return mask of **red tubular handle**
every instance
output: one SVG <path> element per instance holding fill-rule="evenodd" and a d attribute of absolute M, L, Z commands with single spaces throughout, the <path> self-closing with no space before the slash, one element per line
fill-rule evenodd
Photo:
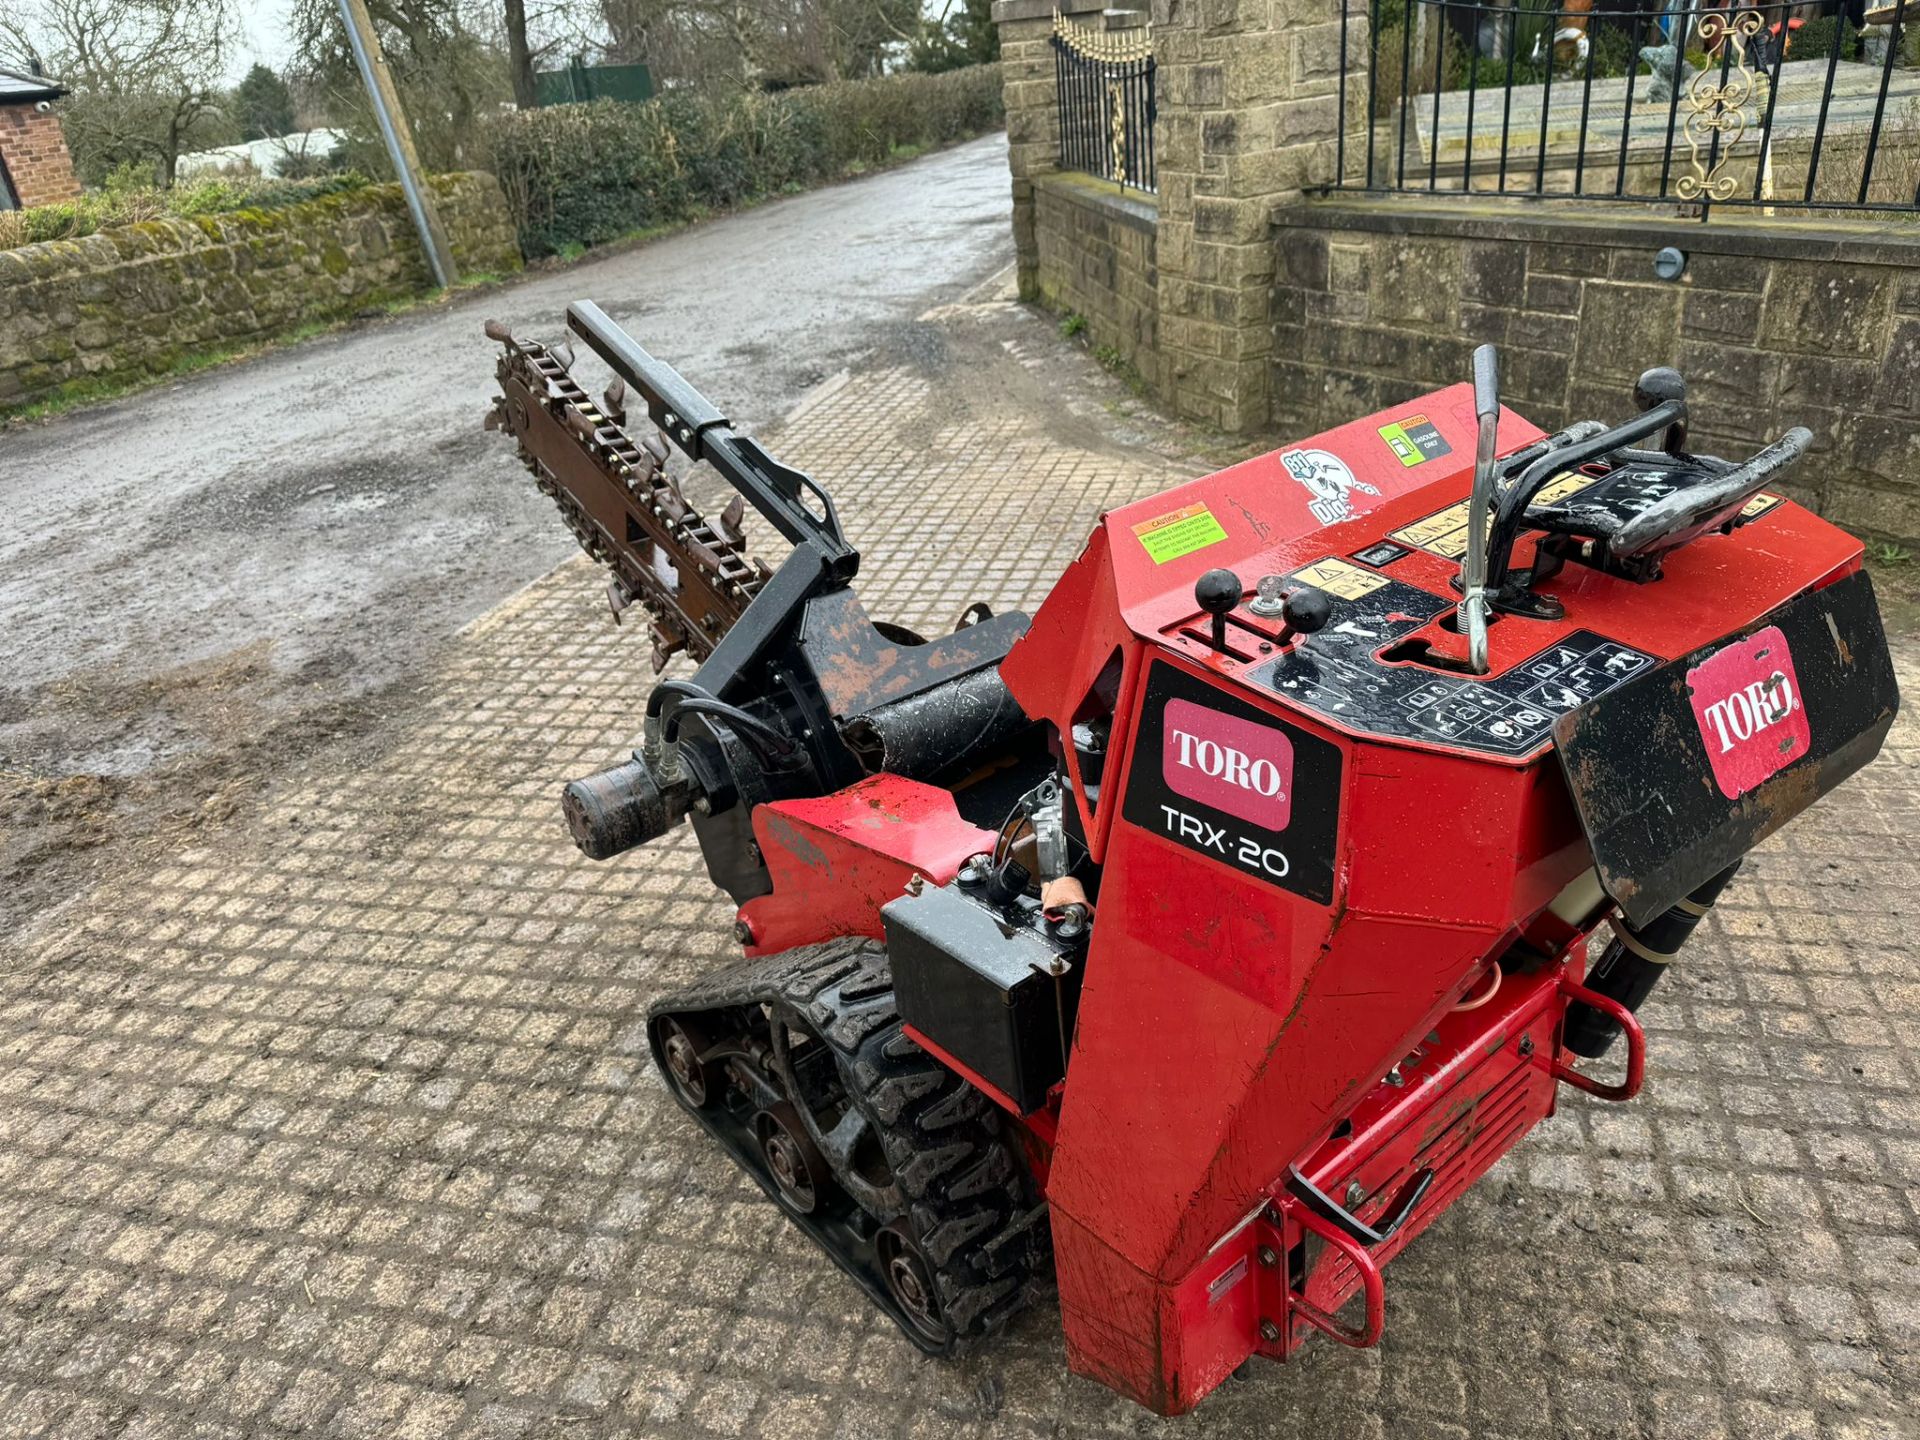
<path fill-rule="evenodd" d="M 1289 1292 L 1289 1307 L 1304 1320 L 1343 1345 L 1355 1348 L 1369 1348 L 1378 1344 L 1384 1329 L 1384 1288 L 1380 1270 L 1366 1249 L 1336 1226 L 1303 1206 L 1290 1206 L 1294 1218 L 1302 1225 L 1342 1252 L 1360 1277 L 1365 1297 L 1365 1323 L 1361 1329 L 1351 1329 L 1343 1325 L 1333 1316 L 1308 1302 L 1296 1292 Z"/>
<path fill-rule="evenodd" d="M 1620 1026 L 1628 1045 L 1626 1076 L 1620 1085 L 1609 1085 L 1582 1074 L 1556 1056 L 1550 1071 L 1556 1079 L 1610 1102 L 1625 1102 L 1637 1095 L 1645 1079 L 1646 1039 L 1642 1028 L 1633 1013 L 1617 1001 L 1591 990 L 1568 978 L 1563 971 L 1559 984 L 1559 991 L 1571 1001 L 1585 1004 L 1604 1013 Z"/>

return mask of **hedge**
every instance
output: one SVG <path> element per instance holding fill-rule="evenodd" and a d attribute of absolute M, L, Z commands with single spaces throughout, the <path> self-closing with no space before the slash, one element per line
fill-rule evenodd
<path fill-rule="evenodd" d="M 982 134 L 1004 124 L 999 65 L 981 65 L 939 74 L 905 74 L 768 93 L 738 93 L 717 97 L 673 93 L 639 105 L 604 100 L 510 113 L 492 121 L 484 138 L 528 257 L 591 245 L 776 193 L 833 180 L 897 155 Z"/>

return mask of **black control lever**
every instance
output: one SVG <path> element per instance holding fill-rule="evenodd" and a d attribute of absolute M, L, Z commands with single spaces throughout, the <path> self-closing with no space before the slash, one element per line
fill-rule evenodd
<path fill-rule="evenodd" d="M 1212 617 L 1211 644 L 1216 651 L 1225 652 L 1228 648 L 1226 641 L 1227 616 L 1240 605 L 1244 592 L 1240 579 L 1233 571 L 1217 567 L 1202 574 L 1195 583 L 1194 592 L 1195 601 L 1201 610 Z"/>
<path fill-rule="evenodd" d="M 1323 591 L 1310 587 L 1301 587 L 1287 594 L 1281 606 L 1282 630 L 1277 642 L 1284 647 L 1296 637 L 1316 633 L 1325 627 L 1331 617 L 1331 603 Z"/>
<path fill-rule="evenodd" d="M 1636 418 L 1535 458 L 1518 478 L 1501 489 L 1488 550 L 1487 587 L 1497 608 L 1513 608 L 1508 579 L 1511 555 L 1532 500 L 1552 477 L 1605 457 L 1665 430 L 1664 444 L 1670 454 L 1685 443 L 1687 410 L 1685 381 L 1672 369 L 1658 368 L 1645 372 L 1635 387 L 1635 400 L 1646 408 Z"/>

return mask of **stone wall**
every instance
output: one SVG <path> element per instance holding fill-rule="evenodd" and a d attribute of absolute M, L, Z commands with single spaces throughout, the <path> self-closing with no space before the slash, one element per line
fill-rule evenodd
<path fill-rule="evenodd" d="M 1051 42 L 1055 13 L 1097 22 L 1105 0 L 994 0 L 991 12 L 1000 32 L 1000 57 L 1012 190 L 1017 282 L 1021 299 L 1039 298 L 1039 264 L 1035 226 L 1034 178 L 1055 170 L 1059 154 L 1055 57 Z"/>
<path fill-rule="evenodd" d="M 1650 365 L 1674 364 L 1689 380 L 1694 448 L 1743 457 L 1796 423 L 1816 432 L 1816 448 L 1785 485 L 1795 496 L 1844 526 L 1900 537 L 1920 537 L 1920 225 L 1714 219 L 1712 224 L 1561 208 L 1526 210 L 1398 197 L 1374 202 L 1304 201 L 1281 208 L 1276 217 L 1277 280 L 1272 293 L 1271 421 L 1283 436 L 1307 435 L 1468 377 L 1470 350 L 1484 340 L 1501 345 L 1503 397 L 1535 423 L 1552 428 L 1581 417 L 1626 418 L 1633 378 Z M 1686 271 L 1671 283 L 1654 276 L 1653 256 L 1669 244 L 1687 254 Z"/>
<path fill-rule="evenodd" d="M 1149 197 L 1120 193 L 1114 184 L 1070 171 L 1039 175 L 1033 183 L 1037 298 L 1053 309 L 1081 314 L 1094 343 L 1111 346 L 1152 385 L 1157 368 L 1156 210 Z"/>
<path fill-rule="evenodd" d="M 1179 415 L 1234 433 L 1264 424 L 1274 258 L 1268 226 L 1273 205 L 1331 177 L 1341 125 L 1338 66 L 1342 7 L 1352 10 L 1349 45 L 1366 46 L 1366 6 L 1360 0 L 1119 0 L 1132 9 L 1101 12 L 1101 0 L 1058 0 L 1057 10 L 1085 25 L 1132 28 L 1147 11 L 1157 67 L 1154 147 L 1158 178 L 1154 303 L 1120 319 L 1122 329 L 1103 335 L 1104 311 L 1084 309 L 1098 339 L 1128 349 L 1130 333 L 1151 334 L 1154 354 L 1137 345 L 1134 360 L 1160 399 Z M 1054 55 L 1050 44 L 1056 0 L 994 0 L 1001 39 L 1020 294 L 1039 299 L 1043 286 L 1038 184 L 1058 166 Z M 1108 253 L 1118 237 L 1108 224 L 1081 219 L 1072 220 L 1093 250 L 1095 272 L 1127 258 Z M 1046 283 L 1053 284 L 1077 263 L 1058 255 L 1047 263 Z M 1349 89 L 1349 124 L 1364 103 L 1364 87 Z M 1064 226 L 1071 218 L 1056 205 L 1053 214 Z"/>
<path fill-rule="evenodd" d="M 365 309 L 428 292 L 434 285 L 398 185 L 383 184 L 282 209 L 164 220 L 120 227 L 77 240 L 48 242 L 0 252 L 0 407 L 19 406 L 82 379 L 125 379 L 166 372 L 184 356 L 285 333 L 305 323 L 341 319 Z M 503 273 L 521 268 L 512 222 L 493 176 L 478 173 L 435 177 L 429 183 L 463 273 Z"/>
<path fill-rule="evenodd" d="M 0 162 L 4 164 L 23 208 L 44 205 L 77 198 L 82 190 L 75 174 L 57 112 L 40 112 L 34 104 L 0 105 Z"/>
<path fill-rule="evenodd" d="M 1162 396 L 1177 414 L 1235 433 L 1258 429 L 1267 419 L 1265 384 L 1272 337 L 1267 317 L 1274 262 L 1268 221 L 1275 203 L 1332 178 L 1341 119 L 1338 89 L 1341 6 L 1356 6 L 1352 43 L 1365 47 L 1365 5 L 1356 0 L 1151 0 L 1159 95 L 1155 136 L 1160 218 L 1158 255 Z"/>

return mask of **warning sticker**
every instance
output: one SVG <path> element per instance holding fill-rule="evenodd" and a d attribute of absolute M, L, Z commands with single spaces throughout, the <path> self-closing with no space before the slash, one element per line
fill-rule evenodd
<path fill-rule="evenodd" d="M 1378 432 L 1389 448 L 1404 467 L 1413 467 L 1432 459 L 1452 453 L 1452 447 L 1436 427 L 1424 414 L 1407 417 L 1380 427 Z"/>
<path fill-rule="evenodd" d="M 1293 571 L 1294 578 L 1338 598 L 1357 600 L 1389 584 L 1386 578 L 1335 558 L 1327 558 Z"/>
<path fill-rule="evenodd" d="M 1155 564 L 1164 564 L 1222 541 L 1227 537 L 1224 529 L 1204 503 L 1196 503 L 1136 524 L 1133 529 Z"/>
<path fill-rule="evenodd" d="M 1391 533 L 1392 538 L 1415 548 L 1423 549 L 1448 559 L 1458 560 L 1467 550 L 1467 534 L 1468 502 L 1463 501 Z"/>
<path fill-rule="evenodd" d="M 1569 471 L 1563 471 L 1548 482 L 1530 503 L 1539 506 L 1551 505 L 1594 484 L 1601 477 Z"/>
<path fill-rule="evenodd" d="M 1393 539 L 1451 560 L 1461 560 L 1467 549 L 1468 502 L 1463 500 L 1417 522 L 1389 533 Z M 1535 506 L 1551 505 L 1594 484 L 1600 477 L 1569 471 L 1562 472 L 1547 483 L 1531 502 Z"/>
<path fill-rule="evenodd" d="M 1782 503 L 1784 497 L 1768 492 L 1762 492 L 1752 497 L 1741 510 L 1741 519 L 1748 521 L 1757 518 Z"/>

